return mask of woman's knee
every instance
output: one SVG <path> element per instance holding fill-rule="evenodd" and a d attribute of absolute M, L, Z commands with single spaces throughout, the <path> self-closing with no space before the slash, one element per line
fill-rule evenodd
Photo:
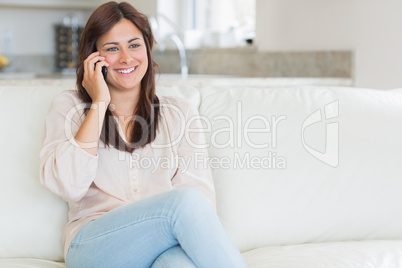
<path fill-rule="evenodd" d="M 183 268 L 194 268 L 196 267 L 189 257 L 188 256 L 181 247 L 182 246 L 178 245 L 167 250 L 160 255 L 154 262 L 151 267 L 152 268 L 174 268 L 178 267 Z"/>
<path fill-rule="evenodd" d="M 185 187 L 187 188 L 179 188 L 174 190 L 174 194 L 176 202 L 175 203 L 175 212 L 178 213 L 179 217 L 183 217 L 187 216 L 191 218 L 196 217 L 201 214 L 207 215 L 210 213 L 215 213 L 212 207 L 209 203 L 205 195 L 199 190 L 195 188 Z"/>
<path fill-rule="evenodd" d="M 178 188 L 173 191 L 177 192 L 175 194 L 176 196 L 182 204 L 186 206 L 193 207 L 209 205 L 208 201 L 204 193 L 199 190 L 195 188 L 188 187 L 184 187 L 182 188 Z"/>

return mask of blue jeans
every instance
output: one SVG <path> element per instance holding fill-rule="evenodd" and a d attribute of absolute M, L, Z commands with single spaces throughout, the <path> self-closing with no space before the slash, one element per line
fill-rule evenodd
<path fill-rule="evenodd" d="M 246 267 L 244 260 L 236 247 L 228 236 L 215 213 L 204 195 L 199 190 L 192 188 L 179 188 L 140 200 L 113 210 L 86 224 L 72 240 L 66 260 L 66 266 L 73 268 L 130 267 L 150 267 L 154 268 L 165 267 L 175 267 L 185 268 L 190 267 L 209 268 L 213 267 L 226 268 Z"/>

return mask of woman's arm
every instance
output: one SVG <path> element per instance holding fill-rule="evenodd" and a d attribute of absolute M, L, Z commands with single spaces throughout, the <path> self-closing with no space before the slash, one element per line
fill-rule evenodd
<path fill-rule="evenodd" d="M 79 99 L 76 93 L 68 92 L 63 93 L 54 100 L 46 119 L 44 140 L 40 155 L 40 179 L 43 186 L 49 190 L 60 196 L 67 201 L 79 201 L 87 192 L 96 175 L 98 162 L 97 154 L 99 139 L 107 107 L 110 102 L 110 94 L 101 72 L 101 67 L 109 65 L 104 61 L 104 57 L 99 57 L 99 52 L 94 52 L 84 62 L 84 74 L 83 85 L 93 101 L 86 116 L 84 116 L 84 108 L 88 108 Z"/>
<path fill-rule="evenodd" d="M 93 52 L 84 62 L 84 75 L 82 84 L 91 98 L 92 100 L 92 105 L 83 123 L 77 133 L 75 137 L 77 144 L 90 154 L 97 155 L 98 144 L 103 124 L 106 111 L 111 99 L 109 91 L 106 83 L 101 72 L 101 68 L 109 65 L 104 61 L 104 57 L 99 56 L 99 52 Z"/>
<path fill-rule="evenodd" d="M 43 186 L 52 192 L 58 195 L 67 201 L 77 201 L 85 195 L 90 185 L 95 178 L 98 164 L 98 157 L 90 154 L 78 145 L 74 138 L 83 122 L 85 104 L 81 103 L 75 91 L 65 91 L 54 99 L 46 117 L 44 137 L 42 146 L 39 157 L 40 165 L 40 180 Z"/>
<path fill-rule="evenodd" d="M 92 103 L 90 109 L 87 114 L 82 124 L 74 138 L 77 144 L 82 148 L 88 153 L 95 156 L 97 155 L 98 145 L 101 132 L 104 120 L 107 107 L 108 103 L 102 101 Z"/>

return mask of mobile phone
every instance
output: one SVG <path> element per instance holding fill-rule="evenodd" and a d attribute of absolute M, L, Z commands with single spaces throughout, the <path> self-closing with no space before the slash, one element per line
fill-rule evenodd
<path fill-rule="evenodd" d="M 107 79 L 107 71 L 108 73 L 106 66 L 103 66 L 102 68 L 102 72 L 105 82 Z"/>

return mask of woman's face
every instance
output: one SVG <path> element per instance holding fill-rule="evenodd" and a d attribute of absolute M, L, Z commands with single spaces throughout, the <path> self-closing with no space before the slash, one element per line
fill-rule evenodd
<path fill-rule="evenodd" d="M 145 74 L 148 66 L 147 49 L 142 33 L 132 22 L 126 19 L 123 19 L 116 24 L 105 34 L 99 38 L 96 44 L 101 56 L 105 57 L 105 61 L 109 64 L 108 71 L 107 82 L 109 86 L 109 89 L 119 90 L 140 89 L 141 81 Z"/>

